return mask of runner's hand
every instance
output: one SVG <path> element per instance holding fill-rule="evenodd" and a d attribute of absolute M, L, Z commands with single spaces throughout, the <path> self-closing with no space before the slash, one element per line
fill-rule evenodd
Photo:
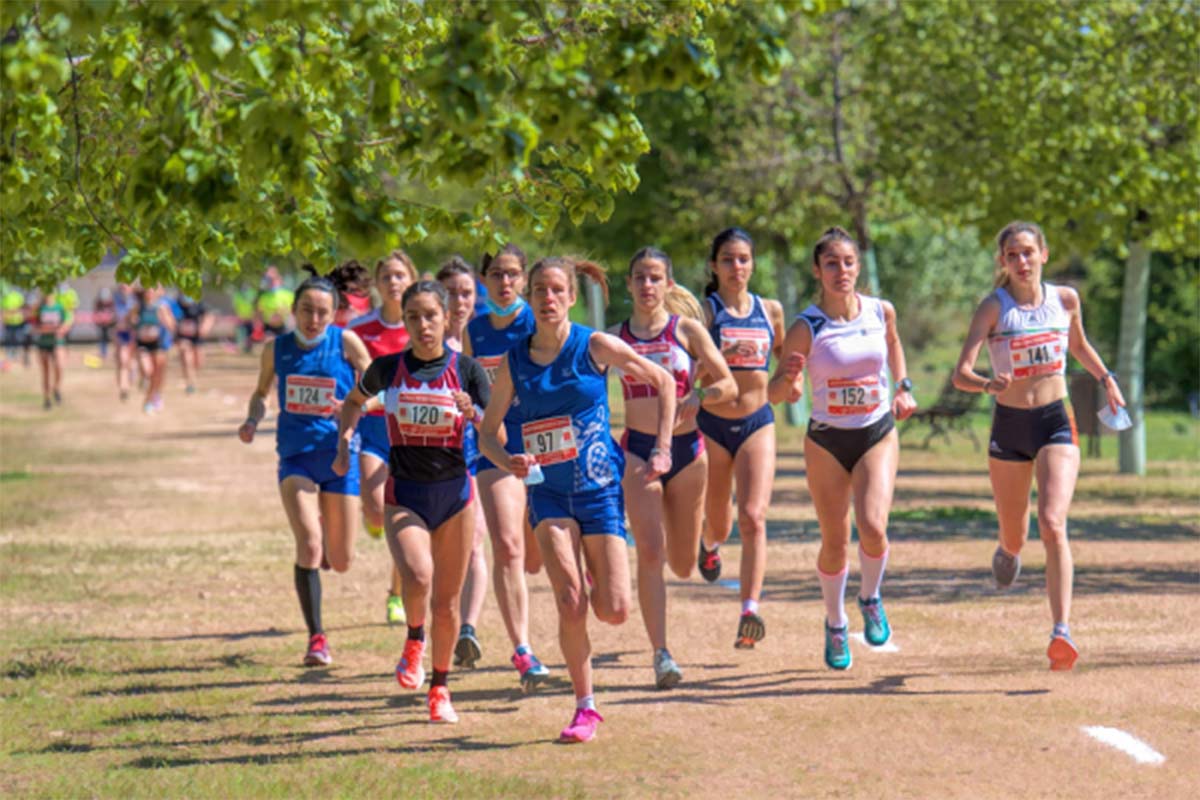
<path fill-rule="evenodd" d="M 536 460 L 533 456 L 522 453 L 511 455 L 509 459 L 509 471 L 515 476 L 522 479 L 528 476 L 530 469 Z"/>
<path fill-rule="evenodd" d="M 651 451 L 651 455 L 647 464 L 646 479 L 648 483 L 669 472 L 672 466 L 672 457 L 669 449 L 656 448 Z"/>
<path fill-rule="evenodd" d="M 474 418 L 475 412 L 475 407 L 471 398 L 466 392 L 458 391 L 453 394 L 453 398 L 457 408 L 465 420 L 470 421 Z"/>
<path fill-rule="evenodd" d="M 248 444 L 252 442 L 256 433 L 257 424 L 252 420 L 248 419 L 238 427 L 237 435 L 241 441 Z"/>
<path fill-rule="evenodd" d="M 892 407 L 893 414 L 896 420 L 904 420 L 911 416 L 917 409 L 917 403 L 911 393 L 907 391 L 902 391 L 897 393 L 893 400 Z"/>
<path fill-rule="evenodd" d="M 1004 392 L 1012 383 L 1012 377 L 1011 373 L 1001 373 L 991 378 L 985 390 L 989 394 L 994 395 L 998 395 Z"/>
<path fill-rule="evenodd" d="M 806 364 L 806 356 L 798 352 L 793 352 L 788 355 L 784 365 L 784 373 L 789 380 L 795 381 L 803 371 Z"/>
<path fill-rule="evenodd" d="M 339 439 L 337 454 L 331 465 L 332 471 L 339 476 L 345 476 L 349 470 L 350 462 L 350 455 L 348 447 L 343 440 Z"/>

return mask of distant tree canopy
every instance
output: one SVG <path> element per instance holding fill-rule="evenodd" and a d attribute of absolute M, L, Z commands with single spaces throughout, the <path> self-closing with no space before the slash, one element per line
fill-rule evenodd
<path fill-rule="evenodd" d="M 482 246 L 498 238 L 501 224 L 538 237 L 564 216 L 576 223 L 610 216 L 617 194 L 638 186 L 637 161 L 650 147 L 635 105 L 638 94 L 712 84 L 731 64 L 769 81 L 787 61 L 784 3 L 660 0 L 619 3 L 443 0 L 324 0 L 91 2 L 45 1 L 0 3 L 4 79 L 0 91 L 0 273 L 46 283 L 91 268 L 107 250 L 126 249 L 121 275 L 196 288 L 202 275 L 229 277 L 269 256 L 298 256 L 327 266 L 348 252 L 377 253 L 442 232 Z M 799 5 L 813 14 L 823 10 L 825 0 L 807 0 Z"/>

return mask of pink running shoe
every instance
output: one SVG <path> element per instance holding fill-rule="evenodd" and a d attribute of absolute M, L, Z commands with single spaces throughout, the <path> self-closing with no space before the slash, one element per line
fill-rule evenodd
<path fill-rule="evenodd" d="M 431 723 L 457 723 L 459 719 L 451 703 L 450 692 L 446 686 L 431 687 L 428 697 L 428 705 Z"/>
<path fill-rule="evenodd" d="M 400 686 L 406 689 L 417 689 L 425 682 L 425 671 L 422 665 L 422 661 L 425 648 L 425 642 L 411 639 L 406 639 L 402 655 L 396 667 L 396 678 Z"/>
<path fill-rule="evenodd" d="M 577 709 L 570 725 L 563 729 L 560 735 L 560 741 L 564 743 L 582 743 L 587 742 L 594 738 L 599 724 L 604 719 L 595 709 Z"/>
<path fill-rule="evenodd" d="M 327 666 L 332 664 L 332 658 L 328 646 L 327 639 L 323 633 L 318 633 L 310 637 L 308 648 L 303 662 L 305 666 Z"/>

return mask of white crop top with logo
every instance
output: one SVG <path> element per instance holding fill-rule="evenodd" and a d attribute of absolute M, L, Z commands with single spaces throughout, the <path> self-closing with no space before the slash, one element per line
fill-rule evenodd
<path fill-rule="evenodd" d="M 876 298 L 859 295 L 860 312 L 854 320 L 840 321 L 831 319 L 814 303 L 799 315 L 810 326 L 812 341 L 807 362 L 807 369 L 812 387 L 812 420 L 839 429 L 862 429 L 882 419 L 890 410 L 890 395 L 886 366 L 887 357 L 886 322 L 882 302 Z"/>
<path fill-rule="evenodd" d="M 1043 303 L 1035 308 L 1021 308 L 1005 288 L 997 288 L 994 293 L 1001 304 L 999 320 L 987 339 L 993 374 L 1010 373 L 1015 381 L 1046 375 L 1065 375 L 1069 338 L 1070 314 L 1063 308 L 1057 286 L 1043 282 Z"/>

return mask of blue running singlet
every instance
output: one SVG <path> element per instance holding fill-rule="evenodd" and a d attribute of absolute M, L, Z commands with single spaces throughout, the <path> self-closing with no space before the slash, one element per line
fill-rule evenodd
<path fill-rule="evenodd" d="M 593 491 L 620 484 L 624 468 L 624 455 L 611 434 L 606 374 L 599 371 L 589 352 L 588 343 L 594 330 L 572 323 L 569 335 L 561 351 L 551 364 L 543 366 L 532 362 L 529 353 L 531 337 L 526 338 L 508 352 L 508 361 L 519 405 L 514 404 L 518 423 L 517 428 L 524 451 L 536 457 L 543 470 L 545 482 L 530 488 L 534 495 L 545 492 L 564 495 Z"/>
<path fill-rule="evenodd" d="M 293 333 L 285 334 L 274 339 L 274 368 L 277 376 L 279 412 L 277 428 L 277 452 L 283 458 L 305 452 L 337 449 L 337 419 L 332 415 L 335 399 L 344 399 L 355 385 L 354 369 L 344 356 L 341 328 L 330 325 L 323 340 L 314 348 L 307 350 L 299 348 Z"/>

